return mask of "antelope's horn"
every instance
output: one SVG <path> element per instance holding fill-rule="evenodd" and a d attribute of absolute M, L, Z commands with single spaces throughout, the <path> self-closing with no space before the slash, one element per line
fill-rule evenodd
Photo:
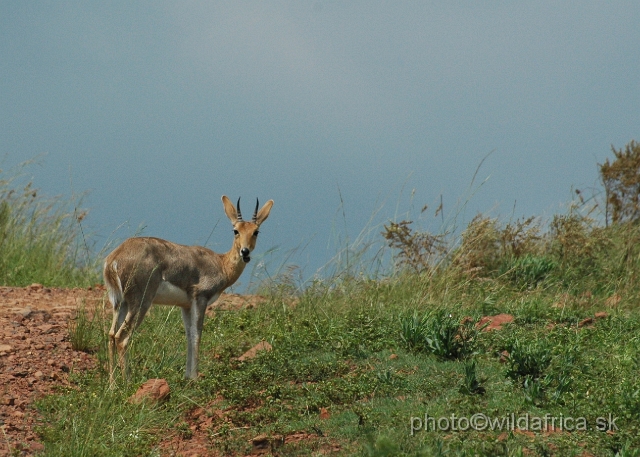
<path fill-rule="evenodd" d="M 260 200 L 256 199 L 256 205 L 253 216 L 252 220 L 255 224 L 257 221 L 257 215 L 259 207 L 259 201 Z"/>
<path fill-rule="evenodd" d="M 240 207 L 240 198 L 239 196 L 237 203 L 237 219 L 238 221 L 242 221 L 242 217 Z"/>

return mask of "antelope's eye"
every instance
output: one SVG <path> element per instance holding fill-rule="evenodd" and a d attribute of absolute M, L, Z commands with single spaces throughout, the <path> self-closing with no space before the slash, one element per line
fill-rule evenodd
<path fill-rule="evenodd" d="M 259 232 L 257 229 L 253 234 L 254 237 L 257 237 L 259 233 Z"/>
<path fill-rule="evenodd" d="M 234 229 L 233 232 L 235 236 L 238 236 L 239 234 L 238 230 Z"/>

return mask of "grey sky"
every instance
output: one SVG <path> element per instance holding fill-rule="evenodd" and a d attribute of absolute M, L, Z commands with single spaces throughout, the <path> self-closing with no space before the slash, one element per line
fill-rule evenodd
<path fill-rule="evenodd" d="M 442 193 L 446 211 L 452 211 L 456 201 L 467 198 L 470 180 L 481 159 L 494 150 L 479 172 L 479 181 L 490 178 L 471 199 L 465 218 L 479 211 L 509 216 L 516 204 L 514 216 L 554 214 L 570 199 L 571 186 L 593 186 L 597 180 L 597 164 L 610 155 L 609 146 L 623 147 L 630 139 L 640 139 L 640 28 L 639 2 L 244 2 L 1 2 L 0 9 L 0 152 L 5 158 L 5 167 L 45 153 L 41 167 L 31 168 L 36 186 L 53 195 L 89 190 L 90 224 L 102 245 L 108 238 L 125 238 L 142 224 L 148 234 L 187 244 L 204 243 L 219 220 L 208 246 L 221 251 L 229 248 L 231 238 L 219 196 L 242 197 L 247 213 L 255 198 L 276 200 L 273 212 L 261 233 L 259 252 L 278 245 L 274 266 L 288 250 L 308 246 L 290 261 L 307 268 L 307 275 L 332 256 L 337 238 L 354 237 L 374 214 L 376 223 L 409 211 L 415 219 L 424 203 L 434 210 Z M 343 198 L 346 220 L 339 208 Z"/>

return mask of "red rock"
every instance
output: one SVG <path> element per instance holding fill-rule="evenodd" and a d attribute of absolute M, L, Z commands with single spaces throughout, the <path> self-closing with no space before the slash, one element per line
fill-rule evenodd
<path fill-rule="evenodd" d="M 45 334 L 52 333 L 52 332 L 57 326 L 49 324 L 43 324 L 36 327 L 42 334 Z"/>
<path fill-rule="evenodd" d="M 45 450 L 45 446 L 42 444 L 38 442 L 31 442 L 30 445 L 30 450 L 35 453 L 37 453 L 41 452 Z"/>
<path fill-rule="evenodd" d="M 161 403 L 167 400 L 170 395 L 170 388 L 166 380 L 162 379 L 151 379 L 143 383 L 141 387 L 137 390 L 135 394 L 128 398 L 128 402 L 134 404 L 139 404 L 145 401 L 152 403 Z"/>
<path fill-rule="evenodd" d="M 480 320 L 476 325 L 477 329 L 483 328 L 483 331 L 488 331 L 501 330 L 503 325 L 514 321 L 514 317 L 509 314 L 499 314 L 494 316 L 483 316 Z"/>
<path fill-rule="evenodd" d="M 330 415 L 327 409 L 328 408 L 320 408 L 320 412 L 319 416 L 321 420 L 326 420 L 330 418 Z"/>

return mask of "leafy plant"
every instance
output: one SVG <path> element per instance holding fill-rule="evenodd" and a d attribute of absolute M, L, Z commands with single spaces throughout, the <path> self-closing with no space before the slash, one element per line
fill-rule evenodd
<path fill-rule="evenodd" d="M 74 316 L 70 319 L 68 323 L 69 339 L 74 350 L 85 352 L 94 352 L 100 343 L 100 337 L 104 336 L 99 330 L 99 322 L 96 312 L 91 317 L 83 303 L 76 311 Z"/>
<path fill-rule="evenodd" d="M 531 381 L 539 379 L 544 373 L 549 366 L 552 360 L 552 356 L 551 349 L 548 344 L 542 341 L 527 344 L 516 338 L 507 349 L 509 353 L 507 360 L 507 369 L 505 376 L 512 379 L 514 382 L 518 382 L 532 386 Z"/>
<path fill-rule="evenodd" d="M 409 349 L 419 349 L 424 347 L 427 325 L 427 316 L 419 317 L 415 311 L 412 316 L 403 316 L 400 318 L 401 338 Z"/>
<path fill-rule="evenodd" d="M 415 313 L 411 316 L 405 316 L 400 319 L 401 329 L 401 337 L 409 349 L 413 350 L 430 352 L 440 358 L 447 359 L 457 359 L 471 355 L 475 347 L 477 335 L 477 331 L 473 323 L 469 319 L 461 320 L 444 311 L 440 311 L 431 315 L 427 315 L 421 318 Z"/>
<path fill-rule="evenodd" d="M 427 321 L 425 332 L 425 341 L 427 349 L 435 355 L 445 359 L 456 359 L 465 357 L 471 355 L 475 347 L 477 335 L 477 331 L 473 322 L 467 319 L 462 320 L 444 312 L 440 312 Z"/>
<path fill-rule="evenodd" d="M 462 384 L 459 389 L 460 392 L 467 395 L 483 395 L 486 391 L 485 387 L 482 384 L 487 380 L 478 378 L 477 373 L 476 362 L 474 360 L 466 362 L 463 366 L 464 372 L 464 376 Z"/>

